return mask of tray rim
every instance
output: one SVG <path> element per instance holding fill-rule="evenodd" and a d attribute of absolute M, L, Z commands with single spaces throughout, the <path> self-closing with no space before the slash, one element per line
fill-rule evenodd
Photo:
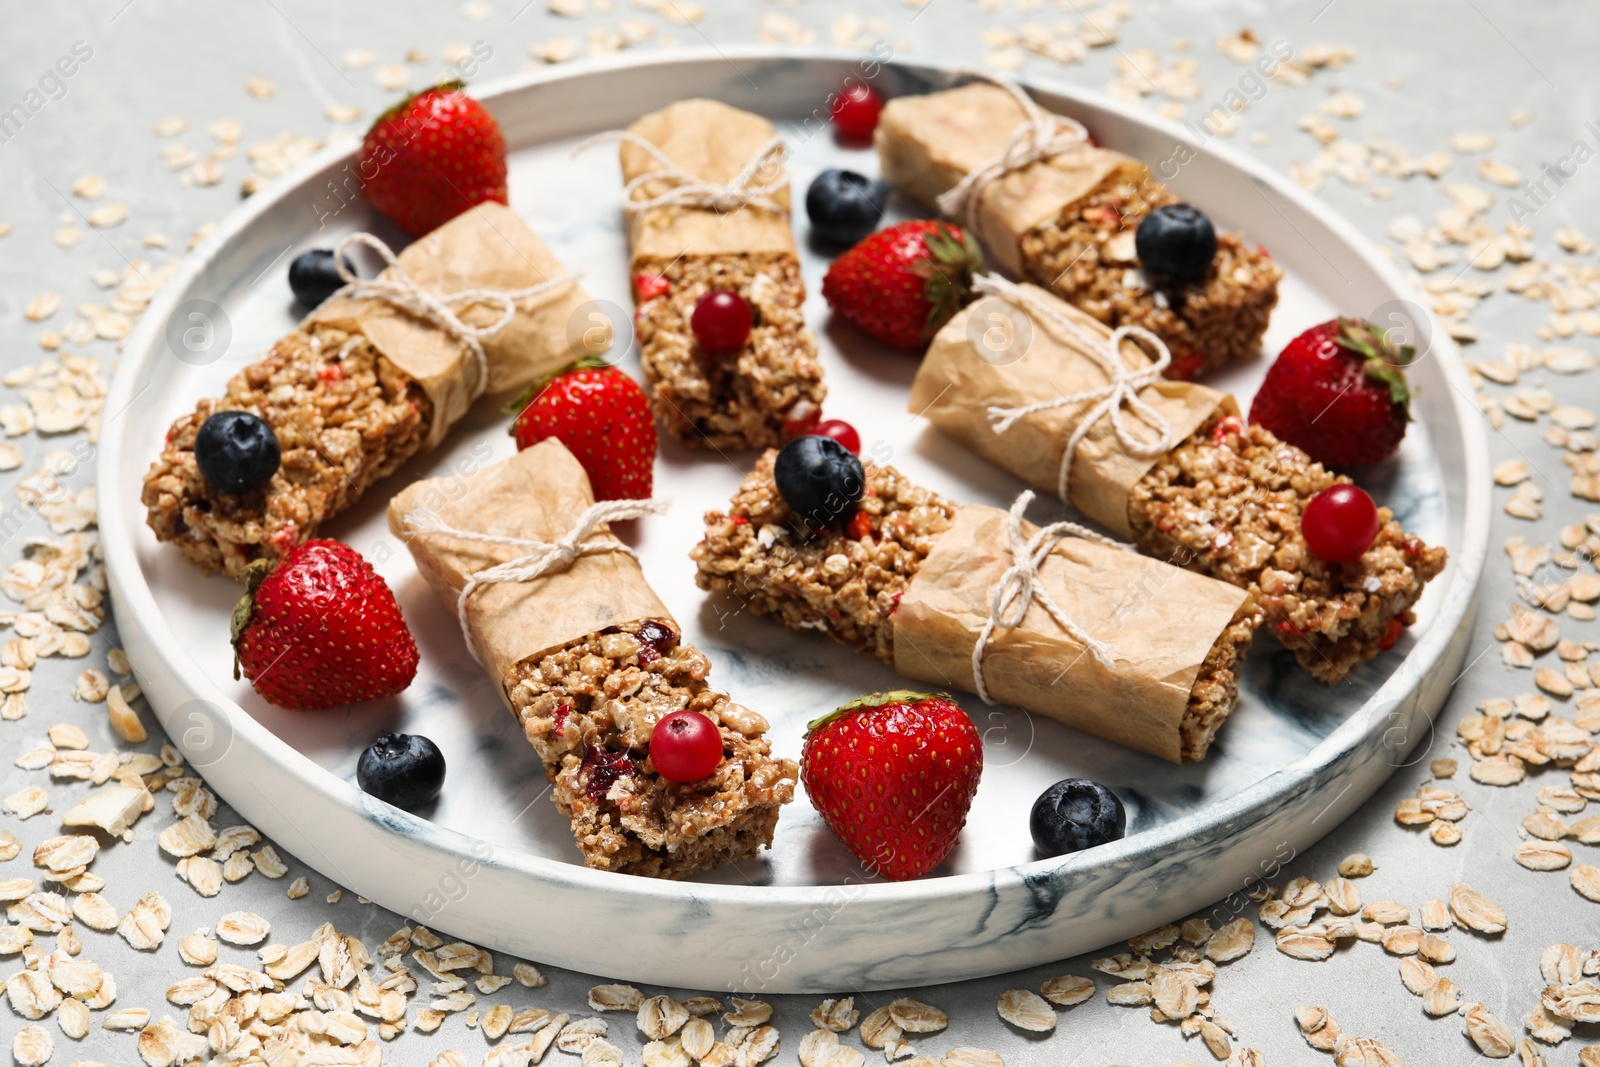
<path fill-rule="evenodd" d="M 860 904 L 934 900 L 992 892 L 1000 881 L 1030 882 L 1070 874 L 1074 867 L 1125 864 L 1273 806 L 1312 772 L 1358 747 L 1370 709 L 1410 698 L 1473 616 L 1489 545 L 1491 495 L 1487 439 L 1469 432 L 1478 415 L 1459 350 L 1430 311 L 1435 354 L 1452 393 L 1450 403 L 1463 431 L 1459 444 L 1467 472 L 1462 489 L 1462 546 L 1451 558 L 1441 613 L 1393 673 L 1358 710 L 1300 758 L 1238 791 L 1176 820 L 1083 853 L 983 871 L 909 881 L 849 884 Z M 690 896 L 709 905 L 785 909 L 819 906 L 842 885 L 749 885 L 673 882 L 623 876 L 498 845 L 487 859 L 471 846 L 488 842 L 384 805 L 380 819 L 373 816 L 374 801 L 282 740 L 202 676 L 197 679 L 139 567 L 120 493 L 99 494 L 100 540 L 116 618 L 131 610 L 152 635 L 153 651 L 193 698 L 216 703 L 230 720 L 234 743 L 243 743 L 315 792 L 319 802 L 336 804 L 448 858 L 516 871 L 545 883 L 679 902 Z M 185 258 L 141 318 L 116 371 L 102 410 L 125 412 L 137 373 L 154 351 L 165 320 L 224 248 L 278 203 L 304 190 L 307 179 L 342 161 L 354 160 L 360 142 L 328 145 L 230 212 Z M 582 60 L 469 86 L 473 96 L 487 103 L 547 84 L 634 68 L 700 64 L 710 60 L 860 62 L 864 53 L 851 49 L 752 45 L 719 45 Z M 1244 152 L 1214 138 L 1196 148 L 1307 210 L 1355 250 L 1392 290 L 1426 309 L 1421 293 L 1340 213 Z M 1057 78 L 1015 77 L 1016 83 L 1106 110 L 1191 146 L 1193 137 L 1177 123 Z M 119 434 L 107 434 L 96 450 L 96 484 L 114 485 L 122 457 Z M 968 66 L 926 54 L 880 61 L 884 65 L 933 70 L 954 76 L 972 72 Z M 183 732 L 170 729 L 162 710 L 153 708 L 180 751 Z"/>

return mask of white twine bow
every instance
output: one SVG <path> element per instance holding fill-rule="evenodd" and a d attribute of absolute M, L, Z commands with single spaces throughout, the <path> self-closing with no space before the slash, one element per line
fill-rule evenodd
<path fill-rule="evenodd" d="M 623 188 L 623 208 L 631 216 L 646 210 L 666 206 L 705 208 L 720 212 L 730 212 L 745 206 L 783 214 L 787 213 L 775 196 L 787 187 L 787 177 L 780 168 L 788 152 L 781 139 L 775 136 L 758 149 L 734 177 L 722 183 L 708 181 L 681 169 L 654 143 L 630 131 L 618 130 L 599 134 L 584 141 L 572 153 L 576 156 L 599 144 L 621 142 L 633 145 L 649 154 L 660 167 L 631 179 Z M 644 185 L 657 181 L 667 182 L 669 187 L 658 195 L 634 198 Z M 757 177 L 770 166 L 776 175 L 761 181 Z"/>
<path fill-rule="evenodd" d="M 614 500 L 595 503 L 583 512 L 568 533 L 555 541 L 549 542 L 456 529 L 443 523 L 435 513 L 425 510 L 412 511 L 405 516 L 404 524 L 411 535 L 445 536 L 478 543 L 506 546 L 524 551 L 523 555 L 472 573 L 457 597 L 457 614 L 464 638 L 475 659 L 481 660 L 473 641 L 468 621 L 467 608 L 471 595 L 484 585 L 506 582 L 526 582 L 569 567 L 582 557 L 610 552 L 636 556 L 632 547 L 614 539 L 586 540 L 602 526 L 611 522 L 664 513 L 670 505 L 667 500 L 649 499 L 645 500 Z"/>
<path fill-rule="evenodd" d="M 998 276 L 986 274 L 974 278 L 973 291 L 1001 298 L 1080 342 L 1086 356 L 1106 374 L 1107 384 L 1018 407 L 991 406 L 986 410 L 995 434 L 1004 433 L 1020 419 L 1039 412 L 1090 401 L 1098 401 L 1078 421 L 1066 445 L 1058 474 L 1058 496 L 1067 501 L 1074 451 L 1096 423 L 1109 417 L 1116 440 L 1129 454 L 1143 458 L 1162 455 L 1174 446 L 1171 422 L 1138 395 L 1141 390 L 1162 380 L 1162 372 L 1171 364 L 1170 350 L 1158 336 L 1142 327 L 1127 325 L 1116 328 L 1104 341 L 1041 298 Z M 1121 346 L 1129 338 L 1137 338 L 1155 352 L 1155 361 L 1144 367 L 1132 370 L 1122 357 Z M 1140 436 L 1125 415 L 1125 409 L 1151 430 L 1155 437 Z"/>
<path fill-rule="evenodd" d="M 1053 599 L 1040 581 L 1039 568 L 1060 541 L 1069 536 L 1081 538 L 1112 547 L 1126 548 L 1115 541 L 1069 521 L 1060 521 L 1041 528 L 1030 538 L 1024 538 L 1022 531 L 1023 514 L 1035 495 L 1032 490 L 1024 490 L 1009 511 L 1009 545 L 1013 562 L 995 586 L 989 614 L 972 649 L 971 666 L 977 695 L 987 704 L 994 704 L 984 679 L 983 660 L 997 628 L 1012 628 L 1020 624 L 1035 599 L 1064 631 L 1079 641 L 1100 665 L 1114 669 L 1114 648 L 1086 633 Z"/>
<path fill-rule="evenodd" d="M 974 70 L 973 75 L 1006 90 L 1024 111 L 1025 119 L 1014 130 L 1004 152 L 964 176 L 958 184 L 937 197 L 936 205 L 944 215 L 961 220 L 975 231 L 977 211 L 982 192 L 991 182 L 1037 162 L 1085 147 L 1089 141 L 1088 131 L 1078 120 L 1052 113 L 1041 106 L 1014 83 Z"/>
<path fill-rule="evenodd" d="M 332 295 L 338 297 L 378 299 L 431 322 L 465 346 L 473 358 L 478 372 L 474 398 L 482 395 L 487 389 L 489 378 L 488 358 L 481 342 L 506 328 L 516 315 L 518 302 L 547 294 L 576 280 L 576 274 L 563 274 L 532 286 L 516 290 L 469 289 L 447 294 L 429 292 L 417 284 L 399 264 L 398 258 L 382 240 L 369 233 L 357 232 L 342 238 L 334 253 L 335 266 L 345 285 Z M 345 264 L 346 251 L 357 244 L 371 248 L 387 264 L 387 277 L 360 278 Z M 499 305 L 502 313 L 499 318 L 487 326 L 477 327 L 463 321 L 452 308 L 477 304 Z"/>

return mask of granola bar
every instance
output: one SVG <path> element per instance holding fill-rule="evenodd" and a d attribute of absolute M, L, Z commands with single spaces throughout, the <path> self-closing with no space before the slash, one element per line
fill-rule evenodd
<path fill-rule="evenodd" d="M 788 191 L 776 158 L 760 170 L 757 178 L 770 192 L 731 212 L 678 203 L 639 210 L 631 220 L 633 292 L 636 304 L 635 328 L 653 411 L 665 430 L 691 446 L 724 449 L 764 448 L 783 441 L 786 423 L 801 424 L 816 417 L 826 393 L 814 337 L 802 317 L 805 289 L 790 225 Z M 640 119 L 629 131 L 657 148 L 660 158 L 627 141 L 620 147 L 624 176 L 631 182 L 661 171 L 664 157 L 683 174 L 703 182 L 730 182 L 773 140 L 774 128 L 764 119 L 710 100 L 687 100 Z M 689 318 L 702 296 L 714 290 L 734 291 L 752 307 L 755 325 L 739 351 L 712 355 L 699 348 Z M 633 188 L 634 199 L 652 197 L 671 187 L 667 179 L 655 179 Z"/>
<path fill-rule="evenodd" d="M 773 479 L 774 452 L 764 455 L 733 497 L 728 510 L 705 515 L 705 537 L 692 551 L 700 587 L 726 596 L 740 609 L 774 617 L 792 631 L 815 630 L 906 671 L 932 650 L 907 647 L 907 634 L 897 626 L 902 603 L 923 591 L 916 583 L 944 537 L 961 525 L 966 513 L 999 509 L 966 509 L 910 481 L 889 465 L 869 467 L 859 512 L 867 518 L 851 523 L 849 530 L 809 528 L 780 497 Z M 1261 616 L 1252 596 L 1234 591 L 1221 598 L 1225 606 L 1208 647 L 1200 648 L 1172 737 L 1154 737 L 1155 729 L 1082 717 L 1083 692 L 1072 694 L 1080 710 L 1063 714 L 1061 707 L 1029 707 L 1108 737 L 1181 762 L 1199 761 L 1237 700 L 1240 664 Z M 1167 593 L 1179 599 L 1217 592 L 1208 581 L 1174 592 L 1165 583 L 1190 577 L 1181 571 L 1147 560 Z M 1045 672 L 1064 689 L 1084 679 L 1091 666 L 1052 659 Z M 1124 574 L 1108 568 L 1102 577 L 1105 600 L 1118 600 L 1126 593 Z M 1138 668 L 1118 660 L 1119 682 L 1133 685 Z M 957 658 L 970 657 L 972 639 L 957 637 Z M 1009 656 L 1004 669 L 1024 670 Z M 1136 662 L 1138 651 L 1126 648 L 1123 652 Z M 1098 692 L 1112 691 L 1104 682 Z"/>
<path fill-rule="evenodd" d="M 583 467 L 553 438 L 465 476 L 418 481 L 390 501 L 389 528 L 404 539 L 423 575 L 452 613 L 461 612 L 460 592 L 487 569 L 522 560 L 526 547 L 577 535 L 588 551 L 542 573 L 473 584 L 461 620 L 467 638 L 539 756 L 559 811 L 568 819 L 586 866 L 649 877 L 681 878 L 726 862 L 750 858 L 770 845 L 780 808 L 792 798 L 799 771 L 794 761 L 772 755 L 766 719 L 710 686 L 707 657 L 681 640 L 681 630 L 645 580 L 637 560 L 592 514 L 593 496 Z M 658 773 L 649 755 L 652 730 L 663 717 L 678 710 L 699 712 L 718 726 L 723 756 L 715 771 L 701 780 L 673 783 Z"/>
<path fill-rule="evenodd" d="M 1020 237 L 1025 275 L 1112 327 L 1136 326 L 1148 329 L 1166 343 L 1173 357 L 1166 376 L 1186 381 L 1237 360 L 1255 356 L 1277 301 L 1282 272 L 1260 246 L 1250 246 L 1238 232 L 1218 232 L 1216 255 L 1201 280 L 1180 286 L 1140 271 L 1133 241 L 1139 223 L 1153 209 L 1180 201 L 1167 187 L 1147 175 L 1138 182 L 1119 172 L 1082 200 L 1064 206 L 1055 218 L 1035 226 Z"/>
<path fill-rule="evenodd" d="M 170 427 L 158 458 L 146 476 L 141 497 L 151 529 L 204 571 L 235 576 L 255 559 L 275 559 L 316 534 L 323 523 L 355 503 L 370 486 L 440 441 L 480 394 L 509 395 L 578 357 L 567 323 L 588 297 L 520 218 L 498 202 L 472 208 L 406 249 L 380 279 L 403 277 L 427 292 L 447 294 L 472 289 L 517 294 L 515 314 L 503 322 L 506 304 L 484 299 L 454 308 L 461 322 L 478 328 L 501 327 L 480 340 L 484 361 L 441 325 L 374 296 L 335 296 L 260 359 L 231 378 L 222 397 L 203 399 Z M 221 492 L 201 475 L 192 449 L 204 420 L 221 411 L 247 411 L 266 422 L 278 439 L 282 462 L 265 487 L 246 493 Z"/>
<path fill-rule="evenodd" d="M 1426 584 L 1446 566 L 1447 551 L 1406 533 L 1387 508 L 1378 509 L 1382 528 L 1373 544 L 1355 565 L 1329 564 L 1310 553 L 1300 532 L 1302 512 L 1312 495 L 1350 479 L 1330 473 L 1297 448 L 1280 441 L 1264 429 L 1220 413 L 1164 457 L 1134 486 L 1127 507 L 1138 545 L 1159 557 L 1184 561 L 1189 567 L 1258 594 L 1270 629 L 1312 675 L 1331 685 L 1345 680 L 1350 671 L 1392 645 L 1401 627 L 1414 621 L 1414 607 Z"/>
<path fill-rule="evenodd" d="M 1141 272 L 1133 240 L 1140 221 L 1153 209 L 1179 200 L 1136 159 L 1084 143 L 998 177 L 986 185 L 976 199 L 977 231 L 1001 266 L 1059 294 L 1110 326 L 1140 326 L 1160 336 L 1174 354 L 1166 375 L 1184 380 L 1256 352 L 1276 301 L 1281 272 L 1262 248 L 1248 244 L 1239 233 L 1218 233 L 1218 252 L 1200 281 L 1182 285 Z M 1009 89 L 985 82 L 938 93 L 890 100 L 881 117 L 876 138 L 884 178 L 927 205 L 1005 153 L 1015 131 L 1033 120 Z"/>
<path fill-rule="evenodd" d="M 315 534 L 321 522 L 352 505 L 372 483 L 390 474 L 420 450 L 431 415 L 431 401 L 415 382 L 360 335 L 315 325 L 279 340 L 264 359 L 244 369 L 230 381 L 222 397 L 205 399 L 170 427 L 162 453 L 146 476 L 141 497 L 158 540 L 172 543 L 204 572 L 235 575 L 257 558 L 277 558 Z M 220 411 L 248 411 L 262 418 L 277 435 L 283 459 L 266 488 L 245 494 L 219 492 L 200 474 L 193 451 L 196 434 L 207 418 Z"/>
<path fill-rule="evenodd" d="M 648 619 L 594 633 L 513 666 L 505 681 L 516 716 L 542 761 L 558 808 L 569 820 L 587 867 L 671 879 L 752 857 L 771 843 L 781 806 L 791 800 L 799 771 L 794 761 L 772 756 L 766 719 L 707 685 L 710 664 L 699 650 L 680 642 L 676 627 L 669 619 Z M 647 751 L 653 726 L 667 713 L 684 709 L 699 712 L 718 725 L 725 758 L 712 776 L 696 782 L 674 783 L 657 774 Z"/>
<path fill-rule="evenodd" d="M 1085 517 L 1152 554 L 1257 594 L 1276 635 L 1314 676 L 1331 684 L 1393 643 L 1428 581 L 1442 570 L 1446 553 L 1406 534 L 1384 509 L 1380 537 L 1358 564 L 1338 567 L 1310 556 L 1300 535 L 1301 513 L 1312 495 L 1347 478 L 1337 477 L 1260 427 L 1244 427 L 1232 396 L 1192 382 L 1156 381 L 1136 393 L 1144 414 L 1124 414 L 1134 429 L 1130 443 L 1119 442 L 1110 417 L 1084 427 L 1093 400 L 1058 404 L 1060 398 L 1108 384 L 1107 371 L 1091 357 L 1111 336 L 1104 326 L 1042 290 L 1026 286 L 1001 288 L 1013 309 L 1025 312 L 1033 329 L 1026 354 L 989 359 L 969 327 L 972 316 L 985 314 L 985 302 L 964 309 L 936 335 L 914 381 L 908 407 L 993 462 L 1040 489 L 1059 494 L 1068 445 L 1076 439 L 1066 496 Z M 1149 354 L 1126 340 L 1117 355 L 1130 372 L 1149 372 Z M 1131 446 L 1156 433 L 1147 416 L 1158 415 L 1172 448 L 1141 451 Z M 996 413 L 1018 413 L 1013 421 L 996 423 Z"/>

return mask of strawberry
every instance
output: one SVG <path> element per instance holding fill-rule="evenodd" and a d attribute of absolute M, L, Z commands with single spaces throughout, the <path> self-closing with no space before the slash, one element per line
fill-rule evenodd
<path fill-rule="evenodd" d="M 977 243 L 957 226 L 933 220 L 911 220 L 870 235 L 837 258 L 825 273 L 822 290 L 830 307 L 876 340 L 901 349 L 920 351 L 968 299 L 972 275 L 983 263 Z"/>
<path fill-rule="evenodd" d="M 813 805 L 854 856 L 875 873 L 895 881 L 926 875 L 946 858 L 956 843 L 979 783 L 982 767 L 982 742 L 971 720 L 948 696 L 896 691 L 862 697 L 810 723 L 802 752 L 801 777 Z"/>
<path fill-rule="evenodd" d="M 1410 421 L 1409 402 L 1412 392 L 1402 371 L 1415 357 L 1415 348 L 1393 344 L 1379 327 L 1364 321 L 1341 318 L 1310 328 L 1290 342 L 1270 368 L 1250 408 L 1250 420 L 1329 467 L 1345 468 L 1369 465 L 1390 457 L 1398 448 Z"/>
<path fill-rule="evenodd" d="M 277 706 L 314 711 L 398 694 L 412 682 L 418 666 L 418 651 L 390 588 L 357 551 L 335 540 L 313 539 L 293 548 L 273 569 L 263 560 L 250 564 L 243 573 L 249 587 L 234 609 L 231 632 L 235 655 L 235 678 L 241 671 L 260 695 Z"/>
<path fill-rule="evenodd" d="M 496 121 L 478 102 L 465 94 L 461 81 L 450 81 L 410 96 L 381 115 L 366 134 L 360 151 L 358 172 L 364 194 L 373 207 L 417 238 L 483 201 L 508 202 L 505 140 Z"/>
<path fill-rule="evenodd" d="M 626 373 L 591 356 L 537 384 L 513 406 L 521 408 L 510 430 L 520 451 L 553 436 L 571 451 L 587 472 L 596 500 L 647 499 L 652 491 L 658 434 L 642 387 Z"/>

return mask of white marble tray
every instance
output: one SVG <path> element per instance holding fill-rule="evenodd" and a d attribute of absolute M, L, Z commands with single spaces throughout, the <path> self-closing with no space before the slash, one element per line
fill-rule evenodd
<path fill-rule="evenodd" d="M 387 493 L 405 482 L 511 454 L 505 416 L 487 409 L 328 530 L 372 558 L 399 595 L 424 657 L 416 683 L 396 700 L 318 715 L 275 710 L 231 677 L 226 618 L 238 588 L 222 578 L 202 579 L 144 527 L 138 487 L 168 425 L 294 324 L 285 268 L 292 254 L 360 228 L 400 238 L 341 185 L 354 156 L 332 149 L 244 204 L 186 262 L 132 337 L 108 398 L 98 461 L 102 535 L 118 629 L 153 709 L 192 762 L 243 816 L 338 883 L 441 931 L 554 965 L 653 983 L 772 992 L 921 985 L 1005 971 L 1082 952 L 1211 905 L 1218 923 L 1242 909 L 1239 894 L 1345 818 L 1423 741 L 1462 661 L 1489 529 L 1487 458 L 1456 349 L 1438 328 L 1413 376 L 1422 393 L 1401 455 L 1362 480 L 1410 528 L 1453 555 L 1400 644 L 1336 690 L 1312 682 L 1265 636 L 1247 662 L 1242 702 L 1203 765 L 1177 768 L 1020 712 L 963 699 L 985 736 L 985 776 L 960 847 L 933 877 L 899 885 L 866 878 L 801 797 L 785 814 L 771 855 L 696 883 L 663 883 L 585 870 L 545 789 L 538 762 L 381 519 Z M 774 117 L 797 152 L 792 168 L 797 194 L 827 165 L 876 171 L 871 151 L 838 147 L 825 124 L 824 97 L 848 76 L 869 76 L 886 96 L 946 85 L 950 72 L 924 63 L 882 65 L 840 52 L 742 49 L 570 67 L 481 91 L 512 145 L 511 202 L 624 325 L 629 301 L 613 153 L 569 157 L 573 142 L 677 98 L 706 94 Z M 1265 346 L 1273 353 L 1304 327 L 1342 312 L 1433 327 L 1393 267 L 1327 208 L 1240 154 L 1093 95 L 1038 82 L 1040 99 L 1083 120 L 1100 142 L 1151 161 L 1187 197 L 1267 246 L 1288 275 Z M 716 667 L 714 680 L 773 721 L 779 751 L 797 755 L 805 720 L 855 695 L 897 684 L 889 669 L 823 639 L 791 635 L 768 621 L 736 615 L 695 589 L 687 552 L 699 535 L 699 514 L 726 501 L 750 457 L 710 457 L 665 444 L 657 470 L 657 493 L 676 501 L 670 516 L 642 522 L 637 547 L 653 585 Z M 1020 486 L 903 412 L 914 359 L 876 347 L 830 319 L 817 291 L 826 259 L 807 253 L 806 274 L 830 386 L 828 414 L 853 421 L 867 443 L 919 481 L 962 500 L 1008 504 Z M 1034 861 L 1026 823 L 1030 802 L 1046 784 L 1075 773 L 1113 784 L 1130 805 L 1126 840 L 1063 859 Z M 377 734 L 390 728 L 428 734 L 442 746 L 451 767 L 444 798 L 427 821 L 370 800 L 353 784 L 356 755 Z M 1257 362 L 1214 381 L 1248 398 L 1264 367 Z M 198 313 L 217 331 L 197 352 L 181 342 Z"/>

